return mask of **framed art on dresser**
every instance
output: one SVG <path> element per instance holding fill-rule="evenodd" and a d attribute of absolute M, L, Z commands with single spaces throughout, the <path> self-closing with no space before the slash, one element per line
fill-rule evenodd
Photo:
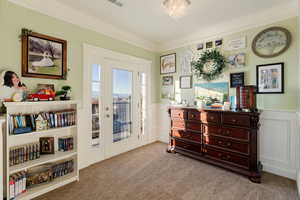
<path fill-rule="evenodd" d="M 275 64 L 271 64 L 257 65 L 257 78 L 256 76 L 257 86 L 258 90 L 257 93 L 264 94 L 277 94 L 284 93 L 284 63 L 273 63 Z"/>

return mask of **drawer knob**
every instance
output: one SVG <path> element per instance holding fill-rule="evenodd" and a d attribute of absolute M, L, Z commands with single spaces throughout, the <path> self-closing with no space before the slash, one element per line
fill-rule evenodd
<path fill-rule="evenodd" d="M 225 135 L 229 135 L 231 133 L 229 132 L 231 131 L 227 130 L 222 133 Z"/>
<path fill-rule="evenodd" d="M 232 119 L 232 122 L 235 123 L 238 121 L 236 119 Z"/>
<path fill-rule="evenodd" d="M 193 118 L 196 116 L 193 114 L 190 116 Z"/>
<path fill-rule="evenodd" d="M 212 120 L 214 120 L 214 117 L 212 116 L 209 118 Z"/>

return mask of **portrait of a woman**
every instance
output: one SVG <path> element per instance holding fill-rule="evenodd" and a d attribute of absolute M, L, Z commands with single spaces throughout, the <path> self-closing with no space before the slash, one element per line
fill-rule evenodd
<path fill-rule="evenodd" d="M 3 71 L 2 74 L 3 79 L 2 83 L 0 87 L 0 101 L 12 101 L 13 98 L 15 94 L 24 94 L 27 88 L 26 87 L 24 84 L 22 84 L 18 76 L 15 72 L 11 71 Z"/>

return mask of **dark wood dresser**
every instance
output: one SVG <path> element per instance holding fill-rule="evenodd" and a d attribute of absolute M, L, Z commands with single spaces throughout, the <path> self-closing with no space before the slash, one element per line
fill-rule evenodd
<path fill-rule="evenodd" d="M 237 112 L 217 110 L 200 110 L 195 108 L 175 107 L 169 107 L 169 113 L 171 120 L 170 140 L 168 150 L 169 153 L 180 153 L 199 160 L 218 166 L 222 167 L 249 177 L 252 182 L 260 183 L 261 179 L 261 169 L 262 167 L 258 159 L 258 152 L 257 154 L 258 144 L 259 112 Z"/>

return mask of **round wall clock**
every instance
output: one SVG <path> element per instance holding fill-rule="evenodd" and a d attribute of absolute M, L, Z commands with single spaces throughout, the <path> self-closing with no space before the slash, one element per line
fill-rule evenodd
<path fill-rule="evenodd" d="M 287 29 L 280 27 L 272 27 L 267 29 L 266 29 L 259 33 L 254 39 L 252 43 L 252 49 L 254 53 L 258 56 L 262 57 L 267 58 L 275 57 L 285 52 L 289 47 L 291 43 L 291 34 Z"/>

